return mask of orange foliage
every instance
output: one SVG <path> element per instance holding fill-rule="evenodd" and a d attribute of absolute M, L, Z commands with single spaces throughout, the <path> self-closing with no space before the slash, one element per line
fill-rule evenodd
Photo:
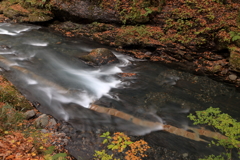
<path fill-rule="evenodd" d="M 33 143 L 34 139 L 31 137 L 26 138 L 22 133 L 16 132 L 11 132 L 11 134 L 6 134 L 2 137 L 0 137 L 0 157 L 3 159 L 10 160 L 14 159 L 15 160 L 35 160 L 33 159 L 40 160 L 44 160 L 43 156 L 41 156 L 37 155 L 37 150 L 34 146 Z"/>
<path fill-rule="evenodd" d="M 141 140 L 135 142 L 129 145 L 131 149 L 124 153 L 126 153 L 125 159 L 128 160 L 141 160 L 141 157 L 147 157 L 147 155 L 145 153 L 147 150 L 148 149 L 150 148 L 147 143 L 147 142 L 141 139 Z"/>

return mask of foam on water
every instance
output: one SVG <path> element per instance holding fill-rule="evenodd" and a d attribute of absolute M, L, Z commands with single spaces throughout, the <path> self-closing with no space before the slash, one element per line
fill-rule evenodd
<path fill-rule="evenodd" d="M 1 27 L 0 30 L 0 34 L 8 35 L 13 36 L 19 35 L 20 33 L 32 30 L 33 29 L 38 29 L 41 27 L 35 26 L 29 26 L 17 24 L 11 24 L 5 23 L 1 23 L 0 26 Z"/>
<path fill-rule="evenodd" d="M 15 36 L 17 35 L 17 33 L 9 32 L 8 30 L 2 29 L 0 27 L 0 34 L 8 35 Z"/>
<path fill-rule="evenodd" d="M 24 44 L 28 44 L 34 46 L 39 46 L 43 47 L 48 45 L 48 43 L 44 42 L 29 42 Z"/>
<path fill-rule="evenodd" d="M 52 48 L 59 39 L 54 40 L 54 44 L 46 40 L 46 38 L 38 37 L 40 32 L 37 32 L 37 37 L 30 36 L 28 31 L 39 28 L 34 26 L 15 25 L 5 24 L 0 24 L 0 34 L 15 36 L 17 35 L 17 38 L 9 38 L 10 43 L 13 44 L 11 47 L 14 51 L 1 51 L 0 53 L 10 62 L 2 65 L 7 65 L 8 69 L 16 70 L 17 79 L 18 83 L 34 97 L 40 104 L 45 105 L 54 116 L 67 121 L 74 119 L 79 119 L 78 115 L 67 107 L 62 107 L 66 104 L 75 104 L 79 107 L 83 107 L 89 109 L 91 104 L 105 96 L 121 102 L 121 98 L 116 95 L 109 94 L 113 88 L 122 88 L 128 82 L 123 82 L 115 75 L 123 72 L 122 68 L 131 64 L 135 59 L 131 57 L 115 52 L 114 53 L 121 63 L 116 65 L 97 67 L 96 68 L 88 66 L 80 61 L 77 61 L 63 52 L 73 49 L 90 52 L 92 48 L 79 46 L 75 44 L 71 44 L 72 48 L 68 46 L 68 43 L 62 43 L 69 48 L 61 50 L 61 45 L 57 46 L 57 52 Z M 125 124 L 121 126 L 126 130 L 129 130 L 133 133 L 138 134 L 144 134 L 156 130 L 162 129 L 161 126 L 149 127 L 142 127 L 131 124 Z M 111 123 L 111 117 L 104 117 L 106 125 Z M 15 46 L 11 41 L 19 41 L 20 46 Z M 12 68 L 10 67 L 15 65 L 19 66 L 23 69 Z M 161 121 L 158 116 L 155 121 Z"/>
<path fill-rule="evenodd" d="M 0 55 L 8 55 L 6 54 L 10 55 L 10 54 L 14 55 L 16 53 L 13 51 L 8 51 L 10 52 L 6 51 L 0 51 Z"/>
<path fill-rule="evenodd" d="M 28 85 L 35 85 L 39 83 L 35 80 L 30 78 L 25 77 L 25 80 Z"/>

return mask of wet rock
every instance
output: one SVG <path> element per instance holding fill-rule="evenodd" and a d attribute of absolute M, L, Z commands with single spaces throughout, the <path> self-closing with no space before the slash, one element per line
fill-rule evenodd
<path fill-rule="evenodd" d="M 0 45 L 0 49 L 4 50 L 8 50 L 12 48 L 11 47 L 7 45 Z"/>
<path fill-rule="evenodd" d="M 48 124 L 48 119 L 49 119 L 47 115 L 45 114 L 44 114 L 40 116 L 34 121 L 34 125 L 35 124 L 37 128 L 45 128 Z"/>
<path fill-rule="evenodd" d="M 61 29 L 65 29 L 63 30 L 69 31 L 77 29 L 82 25 L 80 25 L 76 23 L 70 22 L 72 21 L 66 21 L 68 22 L 63 22 L 61 25 Z"/>
<path fill-rule="evenodd" d="M 52 117 L 49 121 L 48 126 L 51 128 L 53 128 L 57 123 L 55 119 L 53 118 Z"/>
<path fill-rule="evenodd" d="M 92 50 L 88 55 L 80 56 L 79 58 L 87 63 L 91 65 L 95 65 L 99 66 L 100 65 L 111 64 L 118 63 L 119 61 L 115 55 L 108 49 L 104 48 L 99 48 Z"/>
<path fill-rule="evenodd" d="M 237 77 L 235 74 L 231 74 L 230 76 L 229 74 L 229 79 L 233 81 L 234 81 L 238 78 Z"/>
<path fill-rule="evenodd" d="M 93 21 L 106 22 L 116 22 L 120 23 L 121 22 L 118 16 L 116 16 L 116 11 L 109 9 L 105 9 L 96 4 L 97 2 L 95 4 L 92 2 L 88 0 L 87 1 L 83 0 L 85 1 L 71 1 L 71 3 L 70 3 L 67 1 L 56 1 L 55 8 L 56 9 L 55 14 L 59 17 L 57 18 L 62 18 L 63 20 L 68 19 L 68 20 L 81 22 L 83 20 Z"/>
<path fill-rule="evenodd" d="M 35 116 L 36 114 L 34 110 L 30 110 L 24 113 L 26 119 L 29 119 Z"/>
<path fill-rule="evenodd" d="M 34 13 L 29 15 L 28 17 L 29 18 L 25 20 L 27 21 L 32 22 L 45 22 L 53 19 L 53 17 L 49 15 L 39 12 L 40 13 Z"/>

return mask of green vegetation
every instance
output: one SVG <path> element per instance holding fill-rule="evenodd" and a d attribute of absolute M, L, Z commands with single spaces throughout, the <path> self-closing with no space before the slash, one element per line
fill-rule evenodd
<path fill-rule="evenodd" d="M 107 43 L 109 39 L 115 35 L 115 40 L 110 42 L 110 45 L 119 46 L 141 45 L 142 47 L 151 46 L 161 46 L 173 44 L 174 45 L 178 44 L 182 47 L 180 52 L 183 54 L 188 49 L 187 45 L 197 50 L 199 49 L 218 50 L 228 49 L 231 44 L 233 43 L 238 46 L 238 33 L 240 33 L 240 29 L 237 22 L 240 16 L 238 5 L 235 3 L 229 3 L 227 4 L 223 1 L 205 0 L 201 1 L 191 0 L 182 0 L 170 2 L 158 1 L 159 2 L 151 1 L 146 1 L 140 4 L 142 0 L 138 2 L 133 0 L 117 1 L 113 1 L 116 3 L 110 3 L 104 0 L 101 1 L 102 6 L 108 8 L 106 9 L 112 8 L 119 13 L 122 21 L 129 25 L 124 25 L 120 28 L 113 27 L 109 30 L 104 30 L 103 24 L 97 26 L 102 29 L 100 29 L 93 33 L 94 38 Z M 156 21 L 163 24 L 155 25 L 141 25 L 146 22 L 156 14 L 160 15 L 161 8 L 165 3 L 168 7 L 168 11 L 163 14 L 161 19 Z M 137 22 L 139 18 L 141 22 Z"/>
<path fill-rule="evenodd" d="M 18 3 L 25 7 L 33 7 L 42 8 L 40 9 L 46 8 L 50 9 L 52 6 L 50 2 L 51 1 L 45 0 L 10 0 L 9 2 L 18 4 L 16 3 Z"/>
<path fill-rule="evenodd" d="M 41 22 L 48 21 L 52 19 L 53 19 L 53 13 L 51 13 L 52 4 L 51 1 L 39 0 L 11 0 L 9 1 L 5 0 L 1 2 L 0 3 L 0 11 L 7 17 L 15 20 L 18 22 Z"/>
<path fill-rule="evenodd" d="M 31 104 L 27 101 L 25 97 L 18 92 L 15 87 L 4 78 L 2 77 L 0 77 L 0 102 L 6 103 L 11 105 L 15 107 L 16 109 L 21 110 L 26 110 L 31 109 L 33 108 Z"/>
<path fill-rule="evenodd" d="M 29 122 L 25 118 L 24 114 L 20 111 L 15 110 L 13 107 L 8 104 L 0 106 L 0 141 L 1 145 L 0 150 L 0 157 L 6 157 L 7 159 L 16 158 L 28 159 L 53 160 L 61 160 L 66 159 L 67 155 L 66 153 L 58 153 L 58 150 L 53 146 L 51 146 L 51 141 L 55 138 L 49 133 L 42 133 L 33 126 L 29 126 Z"/>
<path fill-rule="evenodd" d="M 220 111 L 219 108 L 213 108 L 211 107 L 203 111 L 196 111 L 196 115 L 190 114 L 188 117 L 192 120 L 193 120 L 195 125 L 200 124 L 206 124 L 213 127 L 227 137 L 227 139 L 216 139 L 216 141 L 212 141 L 212 145 L 221 146 L 225 147 L 226 152 L 218 156 L 212 155 L 206 158 L 200 160 L 206 160 L 204 159 L 211 160 L 215 160 L 227 158 L 225 159 L 230 160 L 232 159 L 232 150 L 235 149 L 238 151 L 239 157 L 240 159 L 240 122 L 238 122 L 229 115 Z"/>
<path fill-rule="evenodd" d="M 229 32 L 233 42 L 234 41 L 240 40 L 240 32 L 237 32 L 231 31 Z"/>
<path fill-rule="evenodd" d="M 99 137 L 104 137 L 103 144 L 107 144 L 107 146 L 106 146 L 108 150 L 97 151 L 96 150 L 94 155 L 95 159 L 108 160 L 112 160 L 112 159 L 116 160 L 120 160 L 115 158 L 114 159 L 114 154 L 107 154 L 111 151 L 114 151 L 111 153 L 114 153 L 115 149 L 118 153 L 122 153 L 122 154 L 126 160 L 141 160 L 142 157 L 147 157 L 147 155 L 145 153 L 146 150 L 150 148 L 147 143 L 143 140 L 132 142 L 128 136 L 121 132 L 117 132 L 112 135 L 111 137 L 109 132 L 105 132 Z"/>
<path fill-rule="evenodd" d="M 48 147 L 44 152 L 44 156 L 45 154 L 44 159 L 47 160 L 66 160 L 67 154 L 65 153 L 60 153 L 54 154 L 55 148 L 55 146 L 52 146 Z"/>
<path fill-rule="evenodd" d="M 0 108 L 0 132 L 2 132 L 2 133 L 9 130 L 13 130 L 20 129 L 20 126 L 16 125 L 18 123 L 24 120 L 24 118 L 25 118 L 23 113 L 19 111 L 16 111 L 11 105 L 7 104 L 6 104 L 1 107 Z"/>
<path fill-rule="evenodd" d="M 129 6 L 127 7 L 123 7 L 123 4 L 126 3 L 122 1 L 118 1 L 116 6 L 116 10 L 118 10 L 120 15 L 120 17 L 123 23 L 126 24 L 127 22 L 136 23 L 144 23 L 149 21 L 149 15 L 153 13 L 154 12 L 159 12 L 160 10 L 160 6 L 159 8 L 152 5 L 150 1 L 142 0 L 131 0 L 133 1 L 129 1 Z M 159 3 L 158 5 L 160 5 Z"/>
<path fill-rule="evenodd" d="M 60 149 L 64 148 L 56 148 L 50 144 L 55 141 L 59 137 L 55 137 L 52 133 L 43 133 L 34 126 L 30 121 L 26 120 L 24 113 L 21 111 L 34 108 L 30 104 L 12 85 L 12 84 L 2 77 L 0 75 L 0 90 L 1 94 L 0 99 L 0 145 L 1 143 L 0 152 L 0 159 L 22 159 L 55 160 L 62 160 L 67 158 L 67 153 L 58 153 Z M 26 109 L 28 104 L 30 108 Z"/>

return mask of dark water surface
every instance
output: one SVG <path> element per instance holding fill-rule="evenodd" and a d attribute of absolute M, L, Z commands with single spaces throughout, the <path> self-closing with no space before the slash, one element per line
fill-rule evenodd
<path fill-rule="evenodd" d="M 89 109 L 89 104 L 94 103 L 107 107 L 114 108 L 133 115 L 142 119 L 161 122 L 182 128 L 186 128 L 193 125 L 186 117 L 189 113 L 198 110 L 202 110 L 211 106 L 220 108 L 224 112 L 228 113 L 239 121 L 240 109 L 239 110 L 240 93 L 234 88 L 215 81 L 205 76 L 199 76 L 166 67 L 159 63 L 154 62 L 142 61 L 114 52 L 121 62 L 120 64 L 110 66 L 94 67 L 89 66 L 75 57 L 89 53 L 94 48 L 105 47 L 82 39 L 68 38 L 49 32 L 46 29 L 34 26 L 14 24 L 0 23 L 0 53 L 1 59 L 7 60 L 7 62 L 0 61 L 1 72 L 6 75 L 28 99 L 37 104 L 40 104 L 38 109 L 43 112 L 51 115 L 58 119 L 70 123 L 78 131 L 97 129 L 102 126 L 108 126 L 116 130 L 125 131 L 133 135 L 144 135 L 145 140 L 156 146 L 160 146 L 167 147 L 173 150 L 177 150 L 182 153 L 199 154 L 217 153 L 223 151 L 220 149 L 208 149 L 206 143 L 193 141 L 187 142 L 185 138 L 180 137 L 161 131 L 156 130 L 156 128 L 137 126 L 125 120 L 94 112 Z M 118 73 L 136 73 L 136 76 L 126 77 L 121 77 Z M 13 66 L 19 66 L 20 70 Z"/>

